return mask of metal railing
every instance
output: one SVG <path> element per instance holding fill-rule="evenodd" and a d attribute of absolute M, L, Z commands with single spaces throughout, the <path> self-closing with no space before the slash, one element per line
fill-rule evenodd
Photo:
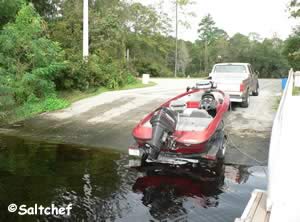
<path fill-rule="evenodd" d="M 285 112 L 288 108 L 288 99 L 292 96 L 293 88 L 294 71 L 291 68 L 289 75 L 283 94 L 273 123 L 271 138 L 269 151 L 268 170 L 268 187 L 267 210 L 270 212 L 274 201 L 275 191 L 274 187 L 277 183 L 279 178 L 277 172 L 276 168 L 280 167 L 280 163 L 278 162 L 280 159 L 280 155 L 283 150 L 281 149 L 282 143 L 282 132 L 283 128 L 282 126 L 285 116 L 286 112 Z"/>

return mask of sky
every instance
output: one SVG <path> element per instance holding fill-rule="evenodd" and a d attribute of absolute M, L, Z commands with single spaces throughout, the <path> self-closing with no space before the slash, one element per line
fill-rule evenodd
<path fill-rule="evenodd" d="M 191 28 L 187 29 L 183 27 L 180 27 L 179 34 L 179 38 L 192 41 L 197 40 L 197 33 L 198 25 L 202 17 L 210 13 L 216 23 L 217 27 L 222 28 L 231 36 L 238 32 L 247 35 L 252 32 L 256 32 L 263 38 L 270 38 L 274 36 L 274 32 L 279 37 L 283 39 L 287 38 L 292 31 L 293 27 L 295 27 L 298 21 L 292 18 L 289 18 L 289 14 L 287 10 L 287 7 L 290 0 L 194 0 L 195 4 L 186 8 L 186 10 L 194 12 L 196 16 L 187 18 L 187 19 L 190 24 Z M 165 2 L 161 8 L 165 12 L 169 14 L 169 16 L 174 18 L 174 8 L 170 0 L 165 0 Z M 157 7 L 160 0 L 133 0 L 146 4 L 151 4 Z"/>

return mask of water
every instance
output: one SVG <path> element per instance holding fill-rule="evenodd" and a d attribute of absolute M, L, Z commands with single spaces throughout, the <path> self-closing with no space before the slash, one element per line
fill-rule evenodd
<path fill-rule="evenodd" d="M 184 168 L 165 168 L 160 167 L 134 168 L 128 167 L 128 159 L 127 155 L 104 149 L 99 150 L 60 144 L 51 144 L 27 141 L 10 137 L 1 137 L 0 142 L 0 221 L 131 221 L 232 221 L 241 215 L 247 203 L 254 188 L 265 189 L 266 185 L 265 169 L 261 167 L 254 167 L 234 165 L 226 165 L 218 177 L 204 170 Z M 67 205 L 71 203 L 73 207 L 70 216 L 20 216 L 15 213 L 8 213 L 7 208 L 12 202 L 18 205 L 25 204 L 29 207 L 35 204 L 46 206 L 53 204 L 58 207 Z"/>

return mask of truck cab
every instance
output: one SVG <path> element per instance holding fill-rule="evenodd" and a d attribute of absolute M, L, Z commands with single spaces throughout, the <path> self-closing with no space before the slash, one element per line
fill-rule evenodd
<path fill-rule="evenodd" d="M 241 103 L 241 106 L 245 108 L 249 106 L 250 102 L 250 95 L 258 96 L 259 92 L 259 87 L 258 76 L 253 70 L 251 64 L 247 63 L 219 63 L 214 65 L 212 71 L 209 75 L 210 79 L 217 83 L 217 87 L 221 90 L 226 93 L 230 96 L 230 102 L 236 102 Z"/>

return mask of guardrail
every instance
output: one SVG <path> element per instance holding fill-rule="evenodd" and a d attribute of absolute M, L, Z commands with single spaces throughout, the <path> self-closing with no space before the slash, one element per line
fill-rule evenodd
<path fill-rule="evenodd" d="M 273 204 L 274 198 L 273 199 L 274 193 L 273 184 L 275 184 L 277 179 L 276 176 L 276 169 L 280 164 L 276 161 L 278 160 L 280 156 L 279 156 L 281 149 L 280 150 L 281 145 L 282 125 L 284 118 L 284 112 L 287 108 L 287 98 L 291 96 L 292 96 L 293 84 L 293 70 L 290 70 L 288 80 L 285 87 L 279 106 L 274 120 L 273 122 L 272 133 L 270 144 L 269 154 L 268 167 L 268 189 L 267 210 L 270 211 L 271 209 Z"/>
<path fill-rule="evenodd" d="M 300 168 L 300 135 L 299 131 L 300 125 L 300 95 L 293 95 L 294 86 L 300 85 L 300 72 L 293 73 L 293 70 L 290 70 L 288 79 L 273 123 L 269 152 L 268 173 L 268 180 L 267 201 L 266 198 L 266 191 L 254 190 L 250 199 L 241 217 L 236 219 L 235 222 L 258 222 L 262 221 L 269 222 L 300 222 L 300 210 L 299 206 L 300 194 L 299 190 L 300 186 L 300 178 L 299 174 Z"/>
<path fill-rule="evenodd" d="M 285 221 L 287 222 L 292 221 L 300 221 L 300 210 L 298 202 L 300 197 L 298 189 L 300 185 L 299 173 L 300 169 L 300 135 L 297 131 L 299 132 L 300 124 L 300 96 L 293 96 L 294 80 L 295 73 L 290 69 L 288 80 L 285 89 L 283 93 L 277 113 L 273 123 L 272 134 L 270 143 L 268 167 L 268 171 L 267 210 L 271 213 L 270 222 Z"/>

